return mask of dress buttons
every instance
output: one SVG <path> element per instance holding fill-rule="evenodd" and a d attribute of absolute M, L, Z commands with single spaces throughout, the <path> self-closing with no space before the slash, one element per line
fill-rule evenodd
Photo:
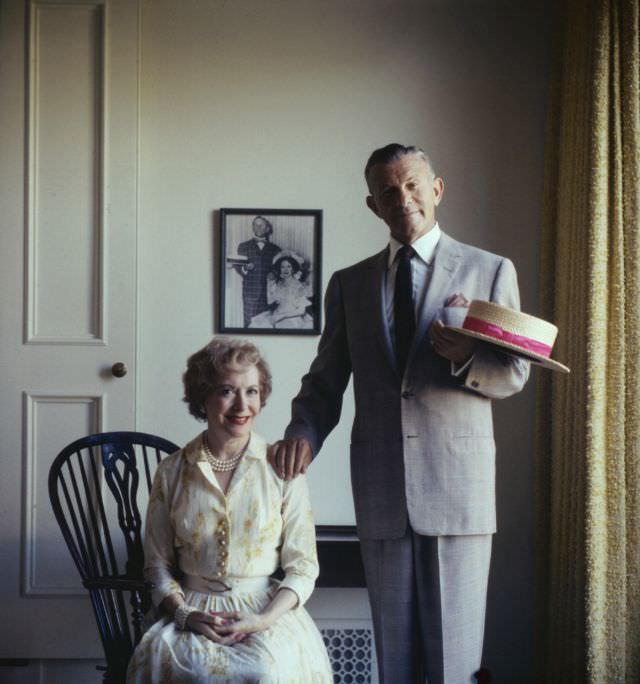
<path fill-rule="evenodd" d="M 228 568 L 228 523 L 227 519 L 221 519 L 216 526 L 216 533 L 218 552 L 218 556 L 217 569 L 215 573 L 215 578 L 221 578 L 226 576 Z"/>

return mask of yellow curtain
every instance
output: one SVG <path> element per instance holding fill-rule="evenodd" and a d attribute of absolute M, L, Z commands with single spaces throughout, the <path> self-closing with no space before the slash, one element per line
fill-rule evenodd
<path fill-rule="evenodd" d="M 640 682 L 640 108 L 640 0 L 564 0 L 558 3 L 556 47 L 551 83 L 545 178 L 545 200 L 542 249 L 542 314 L 561 328 L 555 355 L 573 369 L 570 376 L 538 372 L 538 437 L 536 461 L 537 543 L 537 681 L 564 684 L 574 682 L 613 683 Z"/>

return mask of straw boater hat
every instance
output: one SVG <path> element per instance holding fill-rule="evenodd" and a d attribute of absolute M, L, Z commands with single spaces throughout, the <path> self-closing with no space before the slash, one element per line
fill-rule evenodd
<path fill-rule="evenodd" d="M 550 358 L 551 353 L 558 331 L 556 326 L 542 319 L 486 301 L 474 300 L 470 304 L 462 328 L 448 325 L 449 328 L 467 336 L 475 338 L 499 347 L 509 352 L 549 369 L 569 373 L 571 369 Z"/>

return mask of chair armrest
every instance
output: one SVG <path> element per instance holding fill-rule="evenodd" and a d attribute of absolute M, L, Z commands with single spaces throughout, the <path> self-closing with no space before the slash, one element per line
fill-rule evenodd
<path fill-rule="evenodd" d="M 109 589 L 129 591 L 135 591 L 150 592 L 154 587 L 153 583 L 142 580 L 124 576 L 107 577 L 83 580 L 83 585 L 87 590 L 105 589 Z"/>

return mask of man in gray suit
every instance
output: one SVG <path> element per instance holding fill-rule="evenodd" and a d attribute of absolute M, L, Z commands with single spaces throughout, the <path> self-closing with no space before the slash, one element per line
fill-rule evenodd
<path fill-rule="evenodd" d="M 517 393 L 528 379 L 528 364 L 445 328 L 445 322 L 461 323 L 469 299 L 482 299 L 519 309 L 519 298 L 515 268 L 509 260 L 456 241 L 440 230 L 434 214 L 443 194 L 444 182 L 434 174 L 429 158 L 418 148 L 392 144 L 373 152 L 366 166 L 367 206 L 390 227 L 390 243 L 382 252 L 333 274 L 325 294 L 326 323 L 315 358 L 292 405 L 292 419 L 283 439 L 271 452 L 272 463 L 281 476 L 288 479 L 305 470 L 340 417 L 342 395 L 353 372 L 355 411 L 351 440 L 351 476 L 357 523 L 373 617 L 380 681 L 389 684 L 428 680 L 429 684 L 459 684 L 470 682 L 481 661 L 492 534 L 495 530 L 495 466 L 491 400 Z"/>

